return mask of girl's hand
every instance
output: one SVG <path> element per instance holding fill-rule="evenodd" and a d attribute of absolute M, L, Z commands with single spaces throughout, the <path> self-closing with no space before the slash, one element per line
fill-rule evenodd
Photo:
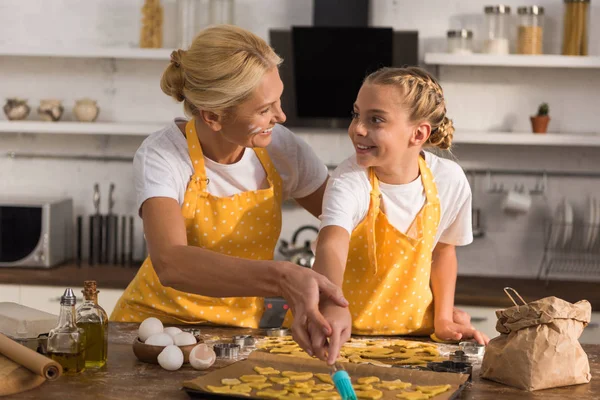
<path fill-rule="evenodd" d="M 332 334 L 332 328 L 327 320 L 318 308 L 321 301 L 330 302 L 341 308 L 346 308 L 348 304 L 340 287 L 336 285 L 324 276 L 312 270 L 284 261 L 281 278 L 279 284 L 279 294 L 288 302 L 294 317 L 294 321 L 291 327 L 293 339 L 308 353 L 313 356 L 312 341 L 308 331 L 309 322 L 317 330 L 327 337 Z"/>
<path fill-rule="evenodd" d="M 439 339 L 449 341 L 456 341 L 474 338 L 478 343 L 487 345 L 489 338 L 481 332 L 470 326 L 459 324 L 449 320 L 435 320 L 435 334 Z"/>
<path fill-rule="evenodd" d="M 330 335 L 325 335 L 317 324 L 309 323 L 308 328 L 308 332 L 311 339 L 311 344 L 315 356 L 331 365 L 333 365 L 339 356 L 341 347 L 351 337 L 352 323 L 351 313 L 347 307 L 341 307 L 330 301 L 325 300 L 321 304 L 321 312 L 323 316 L 328 322 L 332 329 Z"/>

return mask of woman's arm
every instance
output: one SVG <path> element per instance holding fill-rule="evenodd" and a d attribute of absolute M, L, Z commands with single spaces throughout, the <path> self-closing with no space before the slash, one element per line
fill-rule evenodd
<path fill-rule="evenodd" d="M 329 177 L 328 177 L 322 185 L 315 191 L 311 194 L 305 197 L 301 198 L 295 199 L 302 207 L 318 219 L 322 212 L 322 207 L 323 199 L 325 191 Z"/>
<path fill-rule="evenodd" d="M 332 283 L 322 275 L 310 270 L 288 262 L 265 260 L 251 260 L 229 256 L 197 247 L 187 245 L 186 229 L 178 202 L 172 198 L 157 197 L 146 200 L 142 207 L 142 216 L 149 253 L 155 270 L 162 284 L 180 291 L 214 297 L 281 296 L 287 300 L 295 313 L 303 314 L 327 330 L 330 328 L 318 310 L 319 299 L 323 297 L 330 299 L 343 307 L 347 304 L 340 288 Z"/>
<path fill-rule="evenodd" d="M 454 299 L 457 274 L 457 260 L 455 246 L 443 243 L 438 243 L 433 252 L 432 258 L 431 285 L 434 302 L 434 321 L 435 333 L 437 337 L 443 340 L 459 340 L 463 338 L 475 338 L 480 344 L 487 344 L 489 339 L 471 326 L 457 323 L 454 320 Z"/>

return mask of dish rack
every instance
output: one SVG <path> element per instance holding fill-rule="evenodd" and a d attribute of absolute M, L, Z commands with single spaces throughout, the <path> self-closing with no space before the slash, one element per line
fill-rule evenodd
<path fill-rule="evenodd" d="M 566 223 L 553 221 L 547 224 L 545 236 L 544 254 L 539 268 L 538 277 L 548 279 L 551 273 L 568 273 L 586 276 L 600 276 L 600 223 L 593 224 L 585 223 Z"/>

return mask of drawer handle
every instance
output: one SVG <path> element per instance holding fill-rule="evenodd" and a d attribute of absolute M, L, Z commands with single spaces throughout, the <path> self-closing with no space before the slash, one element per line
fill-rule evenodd
<path fill-rule="evenodd" d="M 486 317 L 471 317 L 471 322 L 473 323 L 484 322 L 488 321 L 488 318 Z"/>

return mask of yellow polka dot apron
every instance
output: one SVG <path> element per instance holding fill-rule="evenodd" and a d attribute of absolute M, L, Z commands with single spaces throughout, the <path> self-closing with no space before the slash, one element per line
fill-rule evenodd
<path fill-rule="evenodd" d="M 367 215 L 354 230 L 351 236 L 347 263 L 344 276 L 343 291 L 350 304 L 349 308 L 351 313 L 353 322 L 352 333 L 360 335 L 427 335 L 433 332 L 433 298 L 430 286 L 430 277 L 433 246 L 440 218 L 440 205 L 437 189 L 432 174 L 423 158 L 419 157 L 420 174 L 426 196 L 426 202 L 413 221 L 406 234 L 397 230 L 389 221 L 380 207 L 381 197 L 379 182 L 372 169 L 368 170 L 371 184 L 370 203 Z"/>
<path fill-rule="evenodd" d="M 194 170 L 185 193 L 182 211 L 187 231 L 187 244 L 235 257 L 260 260 L 273 259 L 274 251 L 281 229 L 281 180 L 265 149 L 255 148 L 255 152 L 266 172 L 269 188 L 239 193 L 228 197 L 216 197 L 207 192 L 208 179 L 206 175 L 202 150 L 196 133 L 194 119 L 185 124 L 187 143 Z M 253 297 L 214 298 L 178 291 L 161 285 L 149 256 L 119 300 L 111 316 L 112 321 L 140 322 L 149 317 L 157 317 L 165 323 L 180 324 L 211 323 L 221 325 L 257 328 L 263 312 L 264 299 Z"/>

